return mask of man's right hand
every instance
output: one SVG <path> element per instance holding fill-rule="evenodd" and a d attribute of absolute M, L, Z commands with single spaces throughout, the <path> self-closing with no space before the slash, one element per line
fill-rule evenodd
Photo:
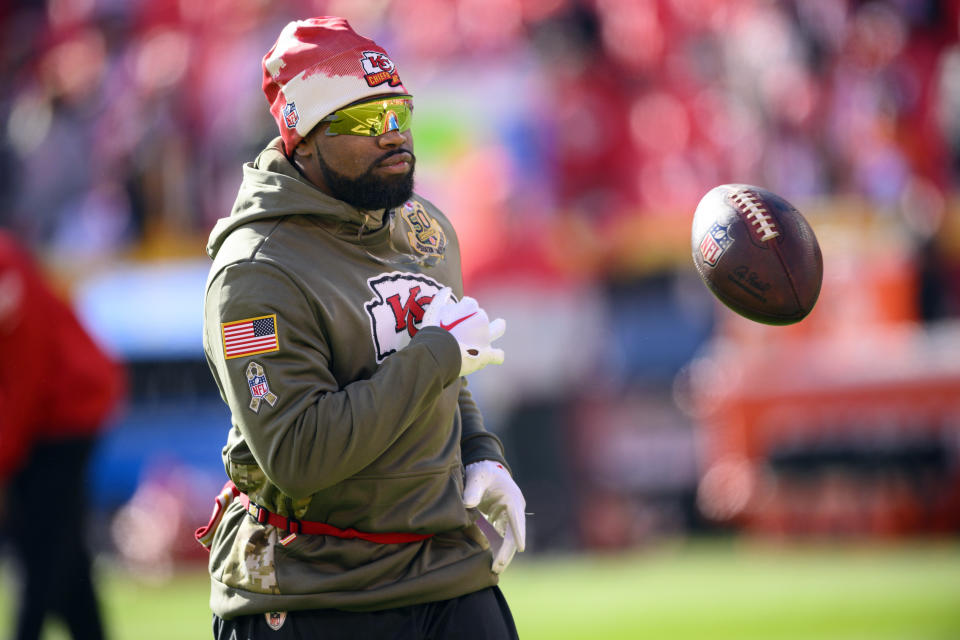
<path fill-rule="evenodd" d="M 461 365 L 460 376 L 465 376 L 481 369 L 489 364 L 502 364 L 504 360 L 504 352 L 500 349 L 492 348 L 491 343 L 502 336 L 505 330 L 505 321 L 499 318 L 490 322 L 486 312 L 480 308 L 476 300 L 467 296 L 457 302 L 451 302 L 452 290 L 448 287 L 444 287 L 434 296 L 425 313 L 420 327 L 438 326 L 450 332 L 459 343 L 461 354 Z"/>

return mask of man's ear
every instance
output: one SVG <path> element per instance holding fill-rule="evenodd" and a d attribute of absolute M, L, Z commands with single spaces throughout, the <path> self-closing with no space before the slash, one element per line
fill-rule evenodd
<path fill-rule="evenodd" d="M 323 136 L 326 128 L 326 123 L 321 122 L 308 132 L 296 146 L 293 153 L 294 159 L 299 158 L 307 159 L 317 153 L 317 136 Z"/>
<path fill-rule="evenodd" d="M 294 159 L 299 159 L 301 158 L 306 159 L 314 155 L 315 146 L 311 139 L 311 137 L 308 133 L 308 136 L 302 139 L 296 146 L 293 151 Z"/>

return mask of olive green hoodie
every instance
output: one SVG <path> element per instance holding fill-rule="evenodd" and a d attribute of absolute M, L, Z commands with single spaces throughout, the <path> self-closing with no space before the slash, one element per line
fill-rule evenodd
<path fill-rule="evenodd" d="M 253 162 L 244 166 L 243 181 L 231 215 L 218 221 L 211 234 L 207 251 L 213 259 L 205 297 L 204 346 L 210 368 L 232 415 L 232 426 L 222 453 L 227 475 L 252 501 L 278 514 L 368 532 L 435 534 L 419 543 L 385 544 L 329 536 L 295 535 L 258 522 L 236 500 L 228 507 L 213 538 L 209 567 L 212 581 L 211 608 L 219 617 L 314 608 L 373 610 L 452 598 L 496 584 L 488 543 L 462 502 L 464 464 L 487 458 L 505 463 L 500 441 L 484 429 L 482 419 L 459 372 L 460 358 L 457 341 L 442 328 L 417 326 L 434 293 L 446 285 L 462 296 L 459 249 L 455 232 L 441 212 L 418 195 L 391 212 L 362 212 L 321 192 L 302 178 L 282 153 L 278 138 Z"/>

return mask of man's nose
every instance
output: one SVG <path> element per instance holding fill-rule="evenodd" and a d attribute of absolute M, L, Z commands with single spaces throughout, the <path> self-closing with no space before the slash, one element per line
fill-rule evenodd
<path fill-rule="evenodd" d="M 379 146 L 386 149 L 395 148 L 404 144 L 406 140 L 405 136 L 398 130 L 392 130 L 386 132 L 378 137 L 377 140 Z"/>

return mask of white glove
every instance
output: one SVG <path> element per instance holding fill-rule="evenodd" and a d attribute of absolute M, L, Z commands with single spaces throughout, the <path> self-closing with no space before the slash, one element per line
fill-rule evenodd
<path fill-rule="evenodd" d="M 491 348 L 491 343 L 502 336 L 505 330 L 505 322 L 502 318 L 490 322 L 485 311 L 480 308 L 476 300 L 466 296 L 458 302 L 451 302 L 452 290 L 448 287 L 443 287 L 433 298 L 424 314 L 420 327 L 438 326 L 450 332 L 458 341 L 461 353 L 461 369 L 459 375 L 464 376 L 477 371 L 489 364 L 502 364 L 504 360 L 504 352 L 500 349 Z"/>
<path fill-rule="evenodd" d="M 517 551 L 525 551 L 525 499 L 508 471 L 500 464 L 494 461 L 484 460 L 466 465 L 466 480 L 464 492 L 464 503 L 467 508 L 477 508 L 502 538 L 500 546 L 496 548 L 496 540 L 491 541 L 494 552 L 492 572 L 499 574 L 508 566 Z"/>

